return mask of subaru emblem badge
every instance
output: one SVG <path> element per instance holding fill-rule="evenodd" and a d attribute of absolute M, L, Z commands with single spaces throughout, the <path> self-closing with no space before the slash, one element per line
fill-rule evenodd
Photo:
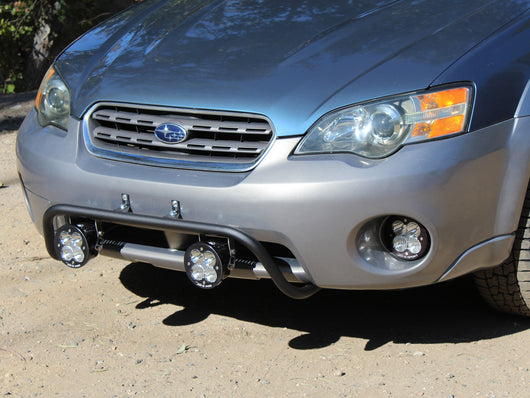
<path fill-rule="evenodd" d="M 187 139 L 188 135 L 188 132 L 185 128 L 178 124 L 172 123 L 163 123 L 156 127 L 154 133 L 156 138 L 160 141 L 167 144 L 175 144 L 180 143 Z"/>

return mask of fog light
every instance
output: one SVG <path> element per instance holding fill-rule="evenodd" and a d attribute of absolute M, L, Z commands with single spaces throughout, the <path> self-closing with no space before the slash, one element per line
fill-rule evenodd
<path fill-rule="evenodd" d="M 186 250 L 184 258 L 186 274 L 193 284 L 201 288 L 208 289 L 215 287 L 223 280 L 224 272 L 224 268 L 222 258 L 225 258 L 225 247 L 211 242 L 207 243 L 199 242 L 192 245 Z"/>
<path fill-rule="evenodd" d="M 90 258 L 94 256 L 95 230 L 93 227 L 83 225 L 75 226 L 70 224 L 66 224 L 59 228 L 55 235 L 55 241 L 56 253 L 65 264 L 73 268 L 78 268 L 86 264 Z"/>
<path fill-rule="evenodd" d="M 393 255 L 401 259 L 408 260 L 415 260 L 420 258 L 426 253 L 430 246 L 430 239 L 426 228 L 414 220 L 405 217 L 393 216 L 386 219 L 382 226 L 381 238 L 384 245 Z"/>

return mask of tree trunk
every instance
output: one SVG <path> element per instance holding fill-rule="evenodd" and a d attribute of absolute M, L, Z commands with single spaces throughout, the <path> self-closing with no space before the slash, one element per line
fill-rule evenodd
<path fill-rule="evenodd" d="M 39 27 L 34 36 L 33 41 L 33 47 L 29 55 L 26 63 L 24 73 L 26 88 L 33 88 L 37 87 L 46 70 L 52 63 L 57 51 L 54 47 L 55 42 L 60 32 L 62 25 L 58 20 L 58 15 L 61 8 L 61 1 L 45 1 L 41 7 L 41 14 L 39 18 Z"/>

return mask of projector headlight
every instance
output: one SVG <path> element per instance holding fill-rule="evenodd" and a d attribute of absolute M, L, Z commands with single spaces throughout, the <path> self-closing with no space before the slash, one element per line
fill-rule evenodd
<path fill-rule="evenodd" d="M 36 100 L 36 109 L 40 126 L 54 125 L 64 130 L 67 130 L 67 125 L 70 112 L 70 95 L 69 90 L 66 84 L 52 66 L 46 74 L 39 88 Z"/>
<path fill-rule="evenodd" d="M 380 158 L 390 155 L 403 145 L 461 133 L 466 130 L 471 108 L 472 88 L 468 86 L 436 90 L 401 95 L 363 104 L 351 106 L 334 111 L 324 116 L 311 128 L 295 150 L 296 155 L 306 154 L 350 152 L 368 158 Z"/>

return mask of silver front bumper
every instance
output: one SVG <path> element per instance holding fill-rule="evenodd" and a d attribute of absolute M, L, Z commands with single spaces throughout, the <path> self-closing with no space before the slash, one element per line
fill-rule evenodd
<path fill-rule="evenodd" d="M 449 139 L 408 146 L 385 160 L 369 160 L 345 154 L 292 157 L 291 153 L 300 138 L 278 138 L 261 163 L 253 171 L 242 173 L 220 173 L 153 167 L 98 158 L 88 153 L 82 139 L 80 122 L 71 118 L 68 134 L 52 127 L 40 128 L 32 112 L 21 127 L 17 143 L 18 167 L 37 228 L 42 232 L 42 217 L 47 208 L 58 203 L 107 210 L 119 209 L 121 192 L 129 194 L 133 213 L 164 218 L 171 210 L 171 201 L 179 200 L 184 220 L 236 227 L 259 241 L 282 244 L 290 249 L 305 272 L 315 284 L 322 287 L 372 289 L 409 287 L 428 284 L 499 263 L 507 257 L 511 248 L 530 173 L 526 159 L 530 146 L 525 132 L 530 131 L 530 121 L 526 118 L 511 120 L 471 133 Z M 405 215 L 421 222 L 429 231 L 432 243 L 426 256 L 402 270 L 391 271 L 383 265 L 374 266 L 359 254 L 357 245 L 358 235 L 367 222 L 379 217 L 392 214 Z"/>

